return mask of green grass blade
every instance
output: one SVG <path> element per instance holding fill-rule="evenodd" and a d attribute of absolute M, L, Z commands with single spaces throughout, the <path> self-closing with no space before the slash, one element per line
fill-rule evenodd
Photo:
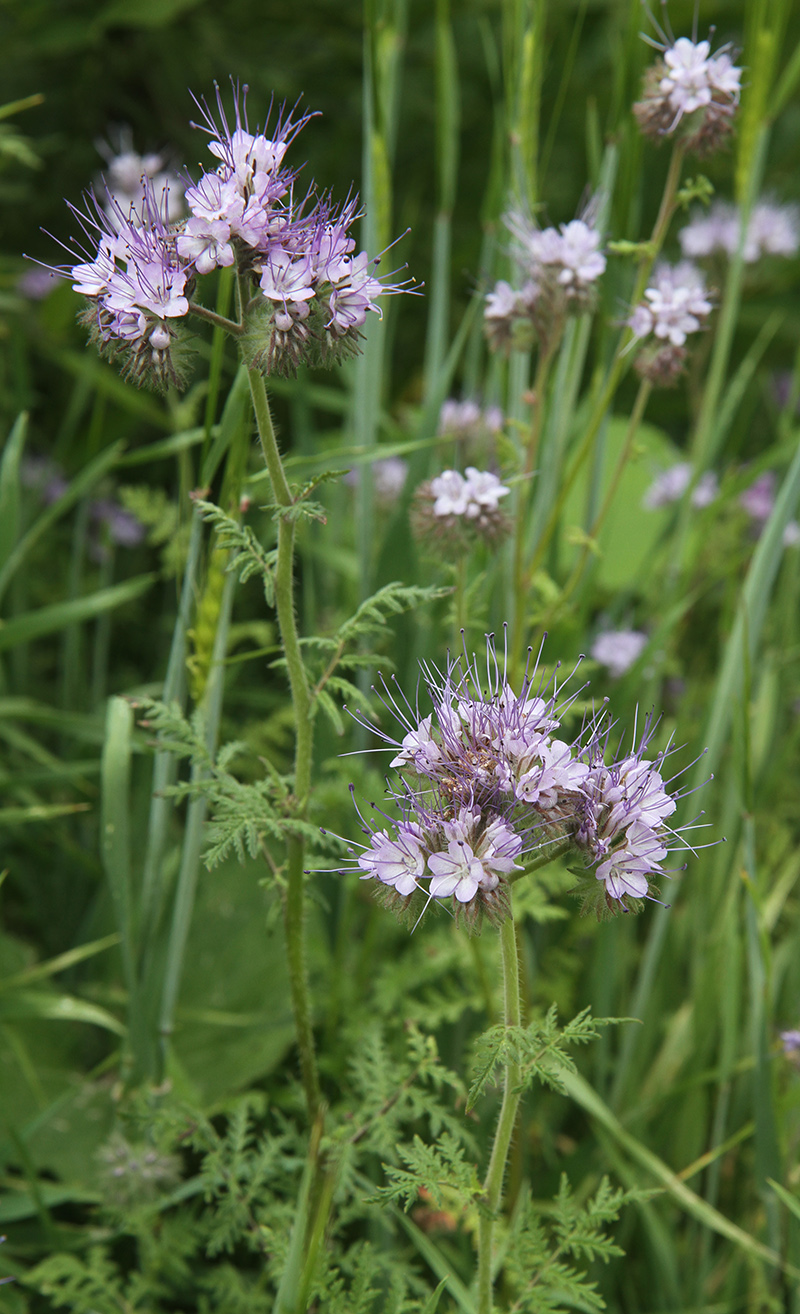
<path fill-rule="evenodd" d="M 119 943 L 120 937 L 116 932 L 86 944 L 85 944 L 5 978 L 0 979 L 0 991 L 28 985 L 32 982 L 58 974 L 94 956 Z"/>
<path fill-rule="evenodd" d="M 0 651 L 5 651 L 17 645 L 58 631 L 72 624 L 93 618 L 135 599 L 148 590 L 157 579 L 154 572 L 136 577 L 125 582 L 67 602 L 52 604 L 23 614 L 5 622 L 0 622 Z"/>
<path fill-rule="evenodd" d="M 105 450 L 71 481 L 66 491 L 49 506 L 42 513 L 2 560 L 0 567 L 0 598 L 17 569 L 22 565 L 31 549 L 53 524 L 88 493 L 116 463 L 123 449 L 123 443 L 115 443 Z"/>
<path fill-rule="evenodd" d="M 664 1187 L 675 1203 L 704 1226 L 731 1241 L 748 1254 L 788 1273 L 794 1278 L 800 1278 L 800 1271 L 785 1263 L 781 1255 L 763 1244 L 728 1219 L 694 1192 L 657 1156 L 625 1129 L 610 1109 L 579 1074 L 564 1072 L 563 1083 L 567 1092 L 588 1114 L 603 1126 L 632 1158 Z"/>
<path fill-rule="evenodd" d="M 17 540 L 19 531 L 20 511 L 20 503 L 19 468 L 27 432 L 28 416 L 23 412 L 17 419 L 5 444 L 0 465 L 0 567 L 5 564 Z"/>
<path fill-rule="evenodd" d="M 129 822 L 130 808 L 130 771 L 132 747 L 133 711 L 129 703 L 120 697 L 111 697 L 108 702 L 106 722 L 106 737 L 102 755 L 101 774 L 101 813 L 102 859 L 110 889 L 120 936 L 124 975 L 127 989 L 132 995 L 134 984 L 134 936 L 131 885 L 131 852 Z"/>

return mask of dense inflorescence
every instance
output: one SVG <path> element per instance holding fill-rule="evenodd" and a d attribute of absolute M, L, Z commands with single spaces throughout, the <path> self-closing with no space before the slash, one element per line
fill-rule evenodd
<path fill-rule="evenodd" d="M 283 160 L 293 140 L 311 117 L 279 114 L 271 131 L 249 132 L 245 92 L 236 91 L 234 125 L 229 125 L 218 89 L 215 113 L 204 100 L 196 100 L 214 165 L 197 180 L 175 184 L 157 170 L 161 157 L 128 159 L 125 176 L 129 191 L 119 188 L 119 161 L 99 197 L 90 192 L 84 211 L 71 207 L 89 243 L 80 262 L 59 268 L 88 301 L 85 319 L 100 350 L 118 360 L 128 376 L 158 388 L 185 383 L 180 321 L 203 308 L 192 301 L 198 281 L 218 268 L 237 267 L 244 319 L 242 344 L 247 362 L 266 373 L 292 374 L 301 363 L 329 365 L 357 352 L 368 312 L 379 313 L 378 296 L 400 290 L 402 285 L 380 282 L 366 253 L 358 253 L 350 229 L 360 214 L 354 197 L 338 208 L 311 188 L 299 200 L 295 193 L 297 171 L 286 167 Z M 140 183 L 132 194 L 130 173 L 137 159 L 143 168 Z M 183 200 L 189 215 L 176 219 L 177 199 Z"/>
<path fill-rule="evenodd" d="M 662 55 L 645 75 L 642 98 L 632 107 L 641 131 L 654 140 L 680 135 L 686 149 L 698 154 L 710 154 L 724 142 L 731 130 L 732 121 L 740 99 L 742 70 L 736 67 L 728 48 L 722 48 L 712 55 L 709 41 L 693 41 L 684 37 L 674 40 L 665 37 L 662 44 L 654 43 Z"/>
<path fill-rule="evenodd" d="M 490 635 L 484 672 L 473 655 L 448 662 L 445 672 L 423 665 L 423 678 L 434 710 L 426 715 L 384 684 L 381 695 L 384 705 L 399 719 L 403 732 L 399 739 L 377 729 L 360 716 L 361 723 L 381 736 L 394 753 L 390 765 L 399 772 L 402 785 L 389 791 L 401 819 L 382 814 L 386 825 L 371 825 L 360 812 L 368 840 L 355 862 L 362 879 L 373 880 L 405 907 L 420 890 L 428 902 L 448 900 L 473 925 L 485 914 L 495 921 L 507 913 L 509 883 L 523 874 L 527 862 L 546 860 L 552 852 L 569 853 L 584 906 L 597 912 L 629 910 L 654 893 L 653 882 L 667 874 L 663 864 L 671 847 L 688 847 L 687 841 L 667 824 L 677 805 L 660 772 L 669 750 L 646 756 L 655 726 L 649 719 L 636 745 L 608 765 L 606 761 L 611 724 L 603 711 L 585 721 L 572 743 L 557 737 L 563 716 L 577 695 L 564 697 L 563 686 L 536 680 L 536 671 L 526 673 L 518 694 L 509 684 Z"/>

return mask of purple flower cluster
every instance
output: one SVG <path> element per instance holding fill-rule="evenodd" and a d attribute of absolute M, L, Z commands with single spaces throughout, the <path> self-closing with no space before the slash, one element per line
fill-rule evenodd
<path fill-rule="evenodd" d="M 511 490 L 492 473 L 468 465 L 465 476 L 453 469 L 447 469 L 433 479 L 420 485 L 415 492 L 411 508 L 412 530 L 418 540 L 457 558 L 477 540 L 490 545 L 499 541 L 507 532 L 508 523 L 499 503 Z"/>
<path fill-rule="evenodd" d="M 338 209 L 311 190 L 299 202 L 295 197 L 296 172 L 286 168 L 283 161 L 290 144 L 310 116 L 279 115 L 272 131 L 248 131 L 245 87 L 242 98 L 236 89 L 234 126 L 229 125 L 218 89 L 216 116 L 204 100 L 196 100 L 203 119 L 198 126 L 209 135 L 209 150 L 216 163 L 194 183 L 180 184 L 189 217 L 175 220 L 175 189 L 155 174 L 156 160 L 141 159 L 142 177 L 135 199 L 125 209 L 114 177 L 100 200 L 90 192 L 84 212 L 72 208 L 89 242 L 80 263 L 63 268 L 90 303 L 86 318 L 102 351 L 119 358 L 130 376 L 159 387 L 182 383 L 179 324 L 194 308 L 190 300 L 198 279 L 218 268 L 236 266 L 240 276 L 246 331 L 242 342 L 249 362 L 266 372 L 292 373 L 302 361 L 327 365 L 357 350 L 368 311 L 380 312 L 376 297 L 402 288 L 376 279 L 366 253 L 358 253 L 349 231 L 359 213 L 355 198 Z"/>
<path fill-rule="evenodd" d="M 557 334 L 567 314 L 581 313 L 591 305 L 597 280 L 606 269 L 606 258 L 600 249 L 601 235 L 591 223 L 581 219 L 553 228 L 540 229 L 521 213 L 512 212 L 505 221 L 516 242 L 516 255 L 526 278 L 520 290 L 515 290 L 506 280 L 500 280 L 486 298 L 484 326 L 489 344 L 496 350 L 530 346 L 535 339 L 545 346 Z"/>
<path fill-rule="evenodd" d="M 717 148 L 730 131 L 732 119 L 739 103 L 742 71 L 733 62 L 728 48 L 722 48 L 712 55 L 709 41 L 695 41 L 682 37 L 676 40 L 661 32 L 662 43 L 652 42 L 661 53 L 661 58 L 647 71 L 641 100 L 634 105 L 634 114 L 643 133 L 656 139 L 674 135 L 680 128 L 687 148 L 698 153 L 708 153 Z"/>
<path fill-rule="evenodd" d="M 402 818 L 377 828 L 363 820 L 368 841 L 355 861 L 362 879 L 371 879 L 406 904 L 421 890 L 428 902 L 452 899 L 472 922 L 485 913 L 496 920 L 507 914 L 509 882 L 525 871 L 525 857 L 544 857 L 556 845 L 571 856 L 584 904 L 598 912 L 628 910 L 634 902 L 651 896 L 651 880 L 666 875 L 663 865 L 670 848 L 689 844 L 666 824 L 677 806 L 662 777 L 661 766 L 670 749 L 651 758 L 645 755 L 654 727 L 649 721 L 636 748 L 608 766 L 605 760 L 611 724 L 603 714 L 588 721 L 571 744 L 557 736 L 562 716 L 576 695 L 565 699 L 556 682 L 534 686 L 536 672 L 526 674 L 518 695 L 508 684 L 491 636 L 487 636 L 487 667 L 482 671 L 475 656 L 449 662 L 444 673 L 426 665 L 421 669 L 433 709 L 427 716 L 384 684 L 381 699 L 402 726 L 401 738 L 385 733 L 357 715 L 359 722 L 380 736 L 394 752 L 390 765 L 401 773 L 401 788 L 389 790 Z"/>
<path fill-rule="evenodd" d="M 657 386 L 669 386 L 675 382 L 684 369 L 687 354 L 685 344 L 688 336 L 701 330 L 712 309 L 703 274 L 690 261 L 681 261 L 675 267 L 663 261 L 656 266 L 649 286 L 645 289 L 644 298 L 634 309 L 628 323 L 636 339 L 645 343 L 645 350 L 637 357 L 636 368 L 641 376 Z"/>
<path fill-rule="evenodd" d="M 753 206 L 744 238 L 742 254 L 745 262 L 754 263 L 765 256 L 794 257 L 800 247 L 800 209 L 795 205 L 783 205 L 762 199 Z M 741 224 L 738 208 L 729 202 L 719 201 L 713 204 L 708 212 L 694 213 L 688 224 L 679 231 L 678 236 L 684 256 L 696 259 L 720 253 L 732 258 L 738 250 Z"/>

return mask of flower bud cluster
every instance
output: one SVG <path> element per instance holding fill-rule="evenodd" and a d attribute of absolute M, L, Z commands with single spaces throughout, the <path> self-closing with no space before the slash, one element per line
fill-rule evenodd
<path fill-rule="evenodd" d="M 601 238 L 599 232 L 588 222 L 578 219 L 554 228 L 539 229 L 526 217 L 516 212 L 508 216 L 506 222 L 516 241 L 516 254 L 525 276 L 523 286 L 517 291 L 505 280 L 500 280 L 486 298 L 484 325 L 486 335 L 492 349 L 529 348 L 536 339 L 545 348 L 559 332 L 567 315 L 581 313 L 591 307 L 597 280 L 606 268 L 606 259 L 600 250 Z"/>
<path fill-rule="evenodd" d="M 508 532 L 507 520 L 498 503 L 511 492 L 493 473 L 468 466 L 465 478 L 457 471 L 449 469 L 433 479 L 422 484 L 415 492 L 411 510 L 412 529 L 418 540 L 438 549 L 459 554 L 477 540 L 492 545 Z"/>
<path fill-rule="evenodd" d="M 682 261 L 674 267 L 664 262 L 657 265 L 650 285 L 645 289 L 644 300 L 635 307 L 628 323 L 636 338 L 645 342 L 645 349 L 636 360 L 637 372 L 656 386 L 671 386 L 683 371 L 687 354 L 685 347 L 687 336 L 700 330 L 712 309 L 703 275 L 690 261 Z"/>
<path fill-rule="evenodd" d="M 85 317 L 101 350 L 119 359 L 129 376 L 161 388 L 184 381 L 177 358 L 178 322 L 191 312 L 190 298 L 197 280 L 220 268 L 237 266 L 244 292 L 246 322 L 245 353 L 249 362 L 266 372 L 292 373 L 301 362 L 328 365 L 357 351 L 368 312 L 381 313 L 376 298 L 403 286 L 382 283 L 375 277 L 366 253 L 357 253 L 349 230 L 359 215 L 354 198 L 338 209 L 311 191 L 299 203 L 294 196 L 296 173 L 284 167 L 284 155 L 309 117 L 279 116 L 271 135 L 248 131 L 245 98 L 235 97 L 235 126 L 229 126 L 218 90 L 216 118 L 205 101 L 196 101 L 203 117 L 199 127 L 209 135 L 209 150 L 216 163 L 194 183 L 186 182 L 187 219 L 175 221 L 176 189 L 153 176 L 154 160 L 140 159 L 143 172 L 136 197 L 126 210 L 113 174 L 100 201 L 91 192 L 85 213 L 73 210 L 90 242 L 84 262 L 63 268 L 90 304 Z M 124 162 L 126 178 L 133 166 L 133 157 Z"/>
<path fill-rule="evenodd" d="M 708 154 L 719 148 L 729 133 L 740 95 L 741 70 L 735 66 L 728 50 L 724 47 L 712 55 L 709 41 L 695 42 L 683 37 L 658 47 L 663 56 L 646 72 L 641 100 L 634 105 L 633 111 L 642 133 L 657 140 L 680 133 L 687 149 L 697 154 Z"/>
<path fill-rule="evenodd" d="M 601 718 L 592 720 L 572 744 L 557 737 L 562 715 L 573 699 L 562 700 L 559 688 L 534 687 L 534 676 L 525 675 L 519 695 L 509 686 L 497 656 L 492 636 L 487 637 L 487 670 L 481 671 L 475 657 L 448 663 L 445 673 L 423 665 L 423 676 L 434 710 L 425 716 L 384 684 L 381 699 L 406 732 L 398 739 L 355 717 L 395 751 L 390 765 L 401 773 L 401 788 L 389 792 L 402 817 L 377 829 L 363 819 L 368 841 L 354 862 L 362 878 L 374 881 L 405 907 L 420 890 L 429 902 L 448 900 L 473 923 L 484 914 L 495 920 L 506 914 L 509 882 L 524 870 L 526 856 L 543 856 L 556 843 L 571 852 L 584 905 L 599 912 L 629 910 L 651 894 L 651 880 L 666 874 L 662 865 L 670 847 L 686 842 L 666 825 L 677 805 L 659 771 L 666 752 L 651 759 L 644 755 L 654 728 L 649 722 L 637 748 L 609 766 L 605 761 L 610 724 Z"/>

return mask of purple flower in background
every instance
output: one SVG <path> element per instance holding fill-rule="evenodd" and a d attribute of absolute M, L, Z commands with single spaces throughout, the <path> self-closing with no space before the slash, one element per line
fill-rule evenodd
<path fill-rule="evenodd" d="M 772 513 L 775 503 L 776 475 L 769 471 L 761 475 L 746 489 L 740 494 L 739 503 L 751 518 L 755 526 L 760 532 Z M 800 544 L 800 525 L 791 520 L 784 529 L 782 539 L 784 547 L 794 547 Z"/>
<path fill-rule="evenodd" d="M 634 664 L 648 643 L 648 636 L 642 632 L 630 630 L 619 630 L 599 633 L 591 649 L 591 657 L 607 668 L 612 678 L 618 678 Z"/>
<path fill-rule="evenodd" d="M 783 205 L 763 199 L 752 208 L 743 247 L 743 258 L 748 263 L 753 263 L 767 255 L 789 258 L 795 256 L 800 246 L 800 209 L 795 205 Z M 700 258 L 719 253 L 732 257 L 736 254 L 740 238 L 740 219 L 737 207 L 726 201 L 716 201 L 707 213 L 695 213 L 689 223 L 677 233 L 685 257 Z"/>
<path fill-rule="evenodd" d="M 400 457 L 386 457 L 372 462 L 371 467 L 374 491 L 377 499 L 388 504 L 396 501 L 400 496 L 405 485 L 408 471 L 408 463 Z M 344 482 L 351 487 L 357 487 L 360 482 L 361 472 L 359 468 L 349 471 L 344 478 Z"/>
<path fill-rule="evenodd" d="M 787 1030 L 779 1033 L 781 1042 L 783 1047 L 784 1054 L 788 1055 L 792 1055 L 800 1053 L 800 1030 Z"/>
<path fill-rule="evenodd" d="M 645 509 L 657 509 L 673 503 L 681 498 L 689 485 L 692 472 L 691 463 L 681 462 L 660 473 L 655 479 L 644 495 L 642 504 Z M 718 495 L 719 488 L 717 476 L 713 471 L 707 471 L 699 479 L 691 495 L 691 505 L 700 510 L 711 504 Z"/>
<path fill-rule="evenodd" d="M 683 346 L 688 335 L 699 331 L 712 308 L 707 293 L 703 274 L 687 260 L 672 267 L 664 262 L 656 266 L 651 283 L 645 290 L 644 301 L 637 306 L 628 322 L 636 337 L 641 339 L 652 335 L 677 347 Z"/>
<path fill-rule="evenodd" d="M 104 526 L 111 542 L 119 546 L 132 548 L 143 542 L 146 535 L 146 528 L 138 518 L 130 511 L 111 498 L 102 498 L 91 503 L 91 516 L 95 522 Z"/>

